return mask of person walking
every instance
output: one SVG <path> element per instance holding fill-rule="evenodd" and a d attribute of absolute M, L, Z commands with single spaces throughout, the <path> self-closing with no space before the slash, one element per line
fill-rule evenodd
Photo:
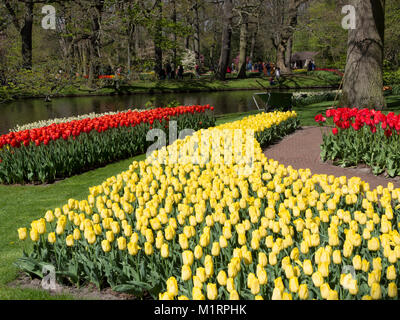
<path fill-rule="evenodd" d="M 175 63 L 173 61 L 171 64 L 171 79 L 173 80 L 175 79 L 176 71 Z"/>
<path fill-rule="evenodd" d="M 263 69 L 264 67 L 262 62 L 259 62 L 258 66 L 258 70 L 261 74 L 263 71 Z"/>
<path fill-rule="evenodd" d="M 171 75 L 172 69 L 171 64 L 168 62 L 166 66 L 166 75 L 169 81 L 171 79 Z"/>
<path fill-rule="evenodd" d="M 275 76 L 278 83 L 280 81 L 281 73 L 280 69 L 281 68 L 277 67 L 275 72 Z"/>
<path fill-rule="evenodd" d="M 269 61 L 266 66 L 267 71 L 267 75 L 270 76 L 271 76 L 271 64 Z"/>
<path fill-rule="evenodd" d="M 178 69 L 178 78 L 179 80 L 183 80 L 184 69 L 182 65 L 180 65 Z"/>
<path fill-rule="evenodd" d="M 199 65 L 196 65 L 195 68 L 195 74 L 197 79 L 201 78 L 200 77 L 200 69 Z"/>

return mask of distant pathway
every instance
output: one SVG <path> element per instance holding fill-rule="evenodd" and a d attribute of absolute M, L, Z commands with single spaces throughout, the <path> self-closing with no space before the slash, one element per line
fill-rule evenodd
<path fill-rule="evenodd" d="M 355 176 L 370 184 L 371 189 L 375 188 L 379 185 L 386 187 L 389 182 L 392 182 L 396 187 L 400 188 L 400 178 L 392 179 L 373 175 L 370 169 L 365 167 L 351 168 L 341 168 L 321 161 L 320 156 L 322 140 L 322 135 L 321 128 L 317 127 L 305 127 L 286 137 L 280 142 L 265 149 L 264 153 L 267 157 L 276 160 L 287 167 L 290 165 L 296 169 L 305 169 L 309 168 L 313 174 L 324 174 L 333 175 L 336 177 L 344 176 L 350 178 Z"/>

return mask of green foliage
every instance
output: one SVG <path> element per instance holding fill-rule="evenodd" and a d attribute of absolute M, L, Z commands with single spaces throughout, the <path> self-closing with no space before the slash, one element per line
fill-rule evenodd
<path fill-rule="evenodd" d="M 400 85 L 400 69 L 396 71 L 386 71 L 383 73 L 384 85 Z"/>
<path fill-rule="evenodd" d="M 392 94 L 395 95 L 400 95 L 400 85 L 396 85 L 394 86 L 393 86 L 392 90 Z"/>
<path fill-rule="evenodd" d="M 299 107 L 328 101 L 333 101 L 337 96 L 340 97 L 340 95 L 337 95 L 337 92 L 325 92 L 321 93 L 308 93 L 310 94 L 305 93 L 300 95 L 294 95 L 292 99 L 293 106 Z"/>
<path fill-rule="evenodd" d="M 385 172 L 391 177 L 400 176 L 400 146 L 399 135 L 394 134 L 390 137 L 385 137 L 385 131 L 379 125 L 375 134 L 371 133 L 369 126 L 364 126 L 361 130 L 357 131 L 353 130 L 343 130 L 339 129 L 339 133 L 336 137 L 332 133 L 324 135 L 322 147 L 321 157 L 323 161 L 331 160 L 338 165 L 345 167 L 356 166 L 362 163 L 366 164 L 372 168 L 375 175 L 379 175 Z"/>

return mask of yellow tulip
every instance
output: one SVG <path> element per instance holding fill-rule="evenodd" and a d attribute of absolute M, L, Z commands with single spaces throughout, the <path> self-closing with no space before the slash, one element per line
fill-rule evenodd
<path fill-rule="evenodd" d="M 118 249 L 122 251 L 125 250 L 126 250 L 127 246 L 126 239 L 125 237 L 119 237 L 117 240 L 118 245 Z"/>
<path fill-rule="evenodd" d="M 113 242 L 115 238 L 114 235 L 115 234 L 111 231 L 107 231 L 106 234 L 106 238 L 109 242 Z"/>
<path fill-rule="evenodd" d="M 371 251 L 378 251 L 380 247 L 379 240 L 378 238 L 373 238 L 368 241 L 368 249 Z"/>
<path fill-rule="evenodd" d="M 369 271 L 370 265 L 369 261 L 368 261 L 365 259 L 363 259 L 362 262 L 362 270 L 363 272 L 367 272 Z"/>
<path fill-rule="evenodd" d="M 309 297 L 309 293 L 308 289 L 307 284 L 301 284 L 299 287 L 298 292 L 299 298 L 302 300 L 307 300 Z"/>
<path fill-rule="evenodd" d="M 168 243 L 163 243 L 161 247 L 161 256 L 164 258 L 168 258 L 169 256 L 169 248 Z"/>
<path fill-rule="evenodd" d="M 386 278 L 389 280 L 395 280 L 396 278 L 396 270 L 394 265 L 392 265 L 388 267 L 386 271 Z"/>
<path fill-rule="evenodd" d="M 397 297 L 398 293 L 397 286 L 395 282 L 390 282 L 388 286 L 388 295 L 390 298 L 394 298 Z"/>
<path fill-rule="evenodd" d="M 275 287 L 273 290 L 272 298 L 270 299 L 275 300 L 282 300 L 282 291 L 278 288 Z"/>
<path fill-rule="evenodd" d="M 373 300 L 377 300 L 381 299 L 382 295 L 381 291 L 381 287 L 380 287 L 379 283 L 373 283 L 371 287 L 371 289 L 370 294 Z"/>
<path fill-rule="evenodd" d="M 374 258 L 373 261 L 373 270 L 381 271 L 382 270 L 382 266 L 381 261 L 382 261 L 380 257 L 376 258 Z"/>
<path fill-rule="evenodd" d="M 167 292 L 168 292 L 174 296 L 174 297 L 178 295 L 178 288 L 177 279 L 176 281 L 175 277 L 170 277 L 167 281 Z"/>
<path fill-rule="evenodd" d="M 45 216 L 45 220 L 50 223 L 54 221 L 55 217 L 52 211 L 50 210 L 46 212 Z"/>
<path fill-rule="evenodd" d="M 133 256 L 137 255 L 138 251 L 139 251 L 139 247 L 137 243 L 138 242 L 134 242 L 130 241 L 127 246 L 128 250 L 128 253 Z"/>
<path fill-rule="evenodd" d="M 217 280 L 219 285 L 223 286 L 227 285 L 227 276 L 225 271 L 224 270 L 220 270 L 217 276 Z"/>
<path fill-rule="evenodd" d="M 194 254 L 195 258 L 199 260 L 203 255 L 203 250 L 201 246 L 199 245 L 197 245 L 194 250 Z"/>
<path fill-rule="evenodd" d="M 203 267 L 198 267 L 196 270 L 196 275 L 199 277 L 200 281 L 204 283 L 205 282 L 207 277 L 205 268 Z"/>
<path fill-rule="evenodd" d="M 107 240 L 103 240 L 101 243 L 102 248 L 104 252 L 110 252 L 111 250 L 111 246 L 109 241 Z"/>
<path fill-rule="evenodd" d="M 111 229 L 114 234 L 119 234 L 120 232 L 120 226 L 118 222 L 116 221 L 115 221 L 111 223 Z"/>
<path fill-rule="evenodd" d="M 146 241 L 144 245 L 145 252 L 146 256 L 147 254 L 148 256 L 153 254 L 154 250 L 154 249 L 151 243 L 150 243 Z"/>
<path fill-rule="evenodd" d="M 207 286 L 207 298 L 210 300 L 216 300 L 218 296 L 218 292 L 216 284 L 212 283 L 208 283 Z"/>
<path fill-rule="evenodd" d="M 193 287 L 192 292 L 192 296 L 193 300 L 205 300 L 205 296 L 202 293 L 201 289 L 197 287 Z"/>
<path fill-rule="evenodd" d="M 323 299 L 328 299 L 329 295 L 329 294 L 331 290 L 328 283 L 324 283 L 320 286 L 320 290 L 321 296 Z"/>
<path fill-rule="evenodd" d="M 74 245 L 74 240 L 73 235 L 68 235 L 66 238 L 66 244 L 69 248 L 70 247 Z"/>
<path fill-rule="evenodd" d="M 36 227 L 37 225 L 37 232 L 40 234 L 44 234 L 46 231 L 46 223 L 44 219 L 39 219 L 41 220 L 38 220 Z"/>
<path fill-rule="evenodd" d="M 56 236 L 55 232 L 52 232 L 48 234 L 48 242 L 53 244 L 54 243 L 56 242 Z"/>
<path fill-rule="evenodd" d="M 298 278 L 296 277 L 292 277 L 291 279 L 290 277 L 289 284 L 289 290 L 294 293 L 297 293 L 299 289 L 299 287 Z"/>
<path fill-rule="evenodd" d="M 194 255 L 192 251 L 188 250 L 184 251 L 182 254 L 183 265 L 184 264 L 191 266 L 193 264 L 194 260 Z"/>
<path fill-rule="evenodd" d="M 353 266 L 355 270 L 361 270 L 362 268 L 362 260 L 360 255 L 357 255 L 353 257 L 352 262 Z"/>
<path fill-rule="evenodd" d="M 312 280 L 315 286 L 319 288 L 323 283 L 323 279 L 322 274 L 318 271 L 314 273 L 313 272 L 312 279 Z"/>
<path fill-rule="evenodd" d="M 313 273 L 313 269 L 311 260 L 307 259 L 308 260 L 304 260 L 303 265 L 303 270 L 306 275 L 312 275 Z"/>
<path fill-rule="evenodd" d="M 230 293 L 235 290 L 235 288 L 234 279 L 230 277 L 227 280 L 227 285 L 226 283 L 227 291 Z"/>
<path fill-rule="evenodd" d="M 19 228 L 18 231 L 18 235 L 20 240 L 25 240 L 27 237 L 27 228 Z"/>
<path fill-rule="evenodd" d="M 30 237 L 32 241 L 37 242 L 39 239 L 39 234 L 37 230 L 35 229 L 31 229 L 30 232 Z"/>
<path fill-rule="evenodd" d="M 230 300 L 240 300 L 240 298 L 238 292 L 236 290 L 232 290 L 230 293 L 229 301 Z"/>
<path fill-rule="evenodd" d="M 211 254 L 214 256 L 219 256 L 221 250 L 219 242 L 213 242 L 212 247 Z"/>
<path fill-rule="evenodd" d="M 192 272 L 190 266 L 186 265 L 183 265 L 181 271 L 181 277 L 183 281 L 188 281 L 192 276 Z"/>

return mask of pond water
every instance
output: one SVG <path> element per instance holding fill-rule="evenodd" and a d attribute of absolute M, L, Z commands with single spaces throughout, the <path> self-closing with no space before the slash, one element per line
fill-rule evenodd
<path fill-rule="evenodd" d="M 0 134 L 8 133 L 15 126 L 48 119 L 68 117 L 86 114 L 94 112 L 99 113 L 124 110 L 129 109 L 142 109 L 148 101 L 152 101 L 153 105 L 160 107 L 164 106 L 172 101 L 176 101 L 183 105 L 204 105 L 208 104 L 215 107 L 215 115 L 257 110 L 252 97 L 253 94 L 260 91 L 246 91 L 232 91 L 187 93 L 157 94 L 139 94 L 119 96 L 100 96 L 78 97 L 56 98 L 47 103 L 42 99 L 23 99 L 4 104 L 0 104 L 1 113 L 0 122 Z"/>

